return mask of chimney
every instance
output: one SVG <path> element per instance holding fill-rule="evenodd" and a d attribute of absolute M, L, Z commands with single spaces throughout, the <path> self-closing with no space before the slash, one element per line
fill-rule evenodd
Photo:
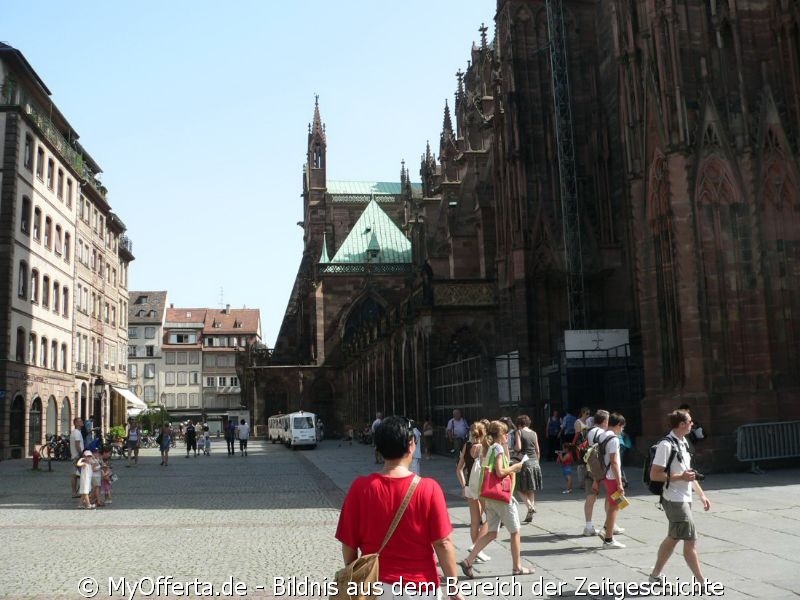
<path fill-rule="evenodd" d="M 226 304 L 225 314 L 230 314 L 230 304 Z"/>

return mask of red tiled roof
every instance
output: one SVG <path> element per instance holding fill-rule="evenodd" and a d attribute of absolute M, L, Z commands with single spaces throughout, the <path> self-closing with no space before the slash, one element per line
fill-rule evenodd
<path fill-rule="evenodd" d="M 203 308 L 167 308 L 165 321 L 169 323 L 201 323 L 205 321 L 207 309 Z"/>
<path fill-rule="evenodd" d="M 259 309 L 208 309 L 206 313 L 203 333 L 206 335 L 223 334 L 256 334 L 260 336 L 260 313 Z"/>

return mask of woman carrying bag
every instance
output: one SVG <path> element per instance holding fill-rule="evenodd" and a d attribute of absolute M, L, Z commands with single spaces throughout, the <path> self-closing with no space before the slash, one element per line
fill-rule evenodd
<path fill-rule="evenodd" d="M 374 554 L 379 554 L 376 578 L 384 598 L 392 597 L 391 584 L 402 580 L 404 586 L 410 586 L 418 592 L 414 596 L 421 600 L 436 600 L 438 590 L 431 591 L 428 584 L 440 585 L 434 553 L 445 576 L 454 579 L 457 575 L 454 546 L 451 539 L 452 527 L 442 489 L 435 480 L 417 476 L 409 470 L 417 441 L 410 422 L 402 417 L 391 416 L 382 420 L 376 429 L 374 439 L 376 450 L 385 459 L 380 472 L 357 478 L 352 484 L 343 503 L 335 538 L 340 541 L 345 565 L 351 565 L 358 559 Z M 336 598 L 347 598 L 346 590 L 340 589 Z M 460 594 L 451 598 L 464 600 Z"/>
<path fill-rule="evenodd" d="M 512 575 L 526 575 L 534 573 L 534 569 L 522 566 L 520 554 L 520 521 L 516 501 L 513 496 L 514 477 L 523 467 L 526 460 L 510 466 L 504 448 L 507 444 L 508 427 L 500 421 L 492 421 L 488 428 L 488 433 L 483 442 L 486 457 L 486 465 L 481 484 L 481 497 L 485 503 L 488 531 L 477 540 L 469 554 L 460 564 L 461 570 L 468 579 L 474 578 L 473 565 L 478 554 L 496 538 L 501 522 L 509 532 L 512 562 Z"/>

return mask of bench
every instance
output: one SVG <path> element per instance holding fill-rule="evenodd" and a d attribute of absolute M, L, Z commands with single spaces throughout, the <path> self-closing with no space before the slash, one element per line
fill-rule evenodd
<path fill-rule="evenodd" d="M 788 421 L 784 422 L 770 422 L 741 425 L 736 431 L 736 456 L 739 462 L 751 462 L 751 472 L 758 474 L 765 472 L 757 465 L 759 461 L 790 458 L 800 458 L 800 421 Z"/>

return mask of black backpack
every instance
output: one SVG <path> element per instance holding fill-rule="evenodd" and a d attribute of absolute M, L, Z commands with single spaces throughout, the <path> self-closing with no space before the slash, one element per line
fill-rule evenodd
<path fill-rule="evenodd" d="M 647 488 L 652 494 L 662 496 L 664 489 L 669 487 L 669 481 L 652 481 L 650 478 L 650 472 L 655 456 L 658 445 L 663 441 L 670 441 L 671 449 L 665 468 L 665 472 L 669 473 L 671 464 L 680 451 L 679 447 L 675 439 L 669 436 L 665 436 L 652 445 L 646 458 L 643 471 L 643 482 Z"/>

